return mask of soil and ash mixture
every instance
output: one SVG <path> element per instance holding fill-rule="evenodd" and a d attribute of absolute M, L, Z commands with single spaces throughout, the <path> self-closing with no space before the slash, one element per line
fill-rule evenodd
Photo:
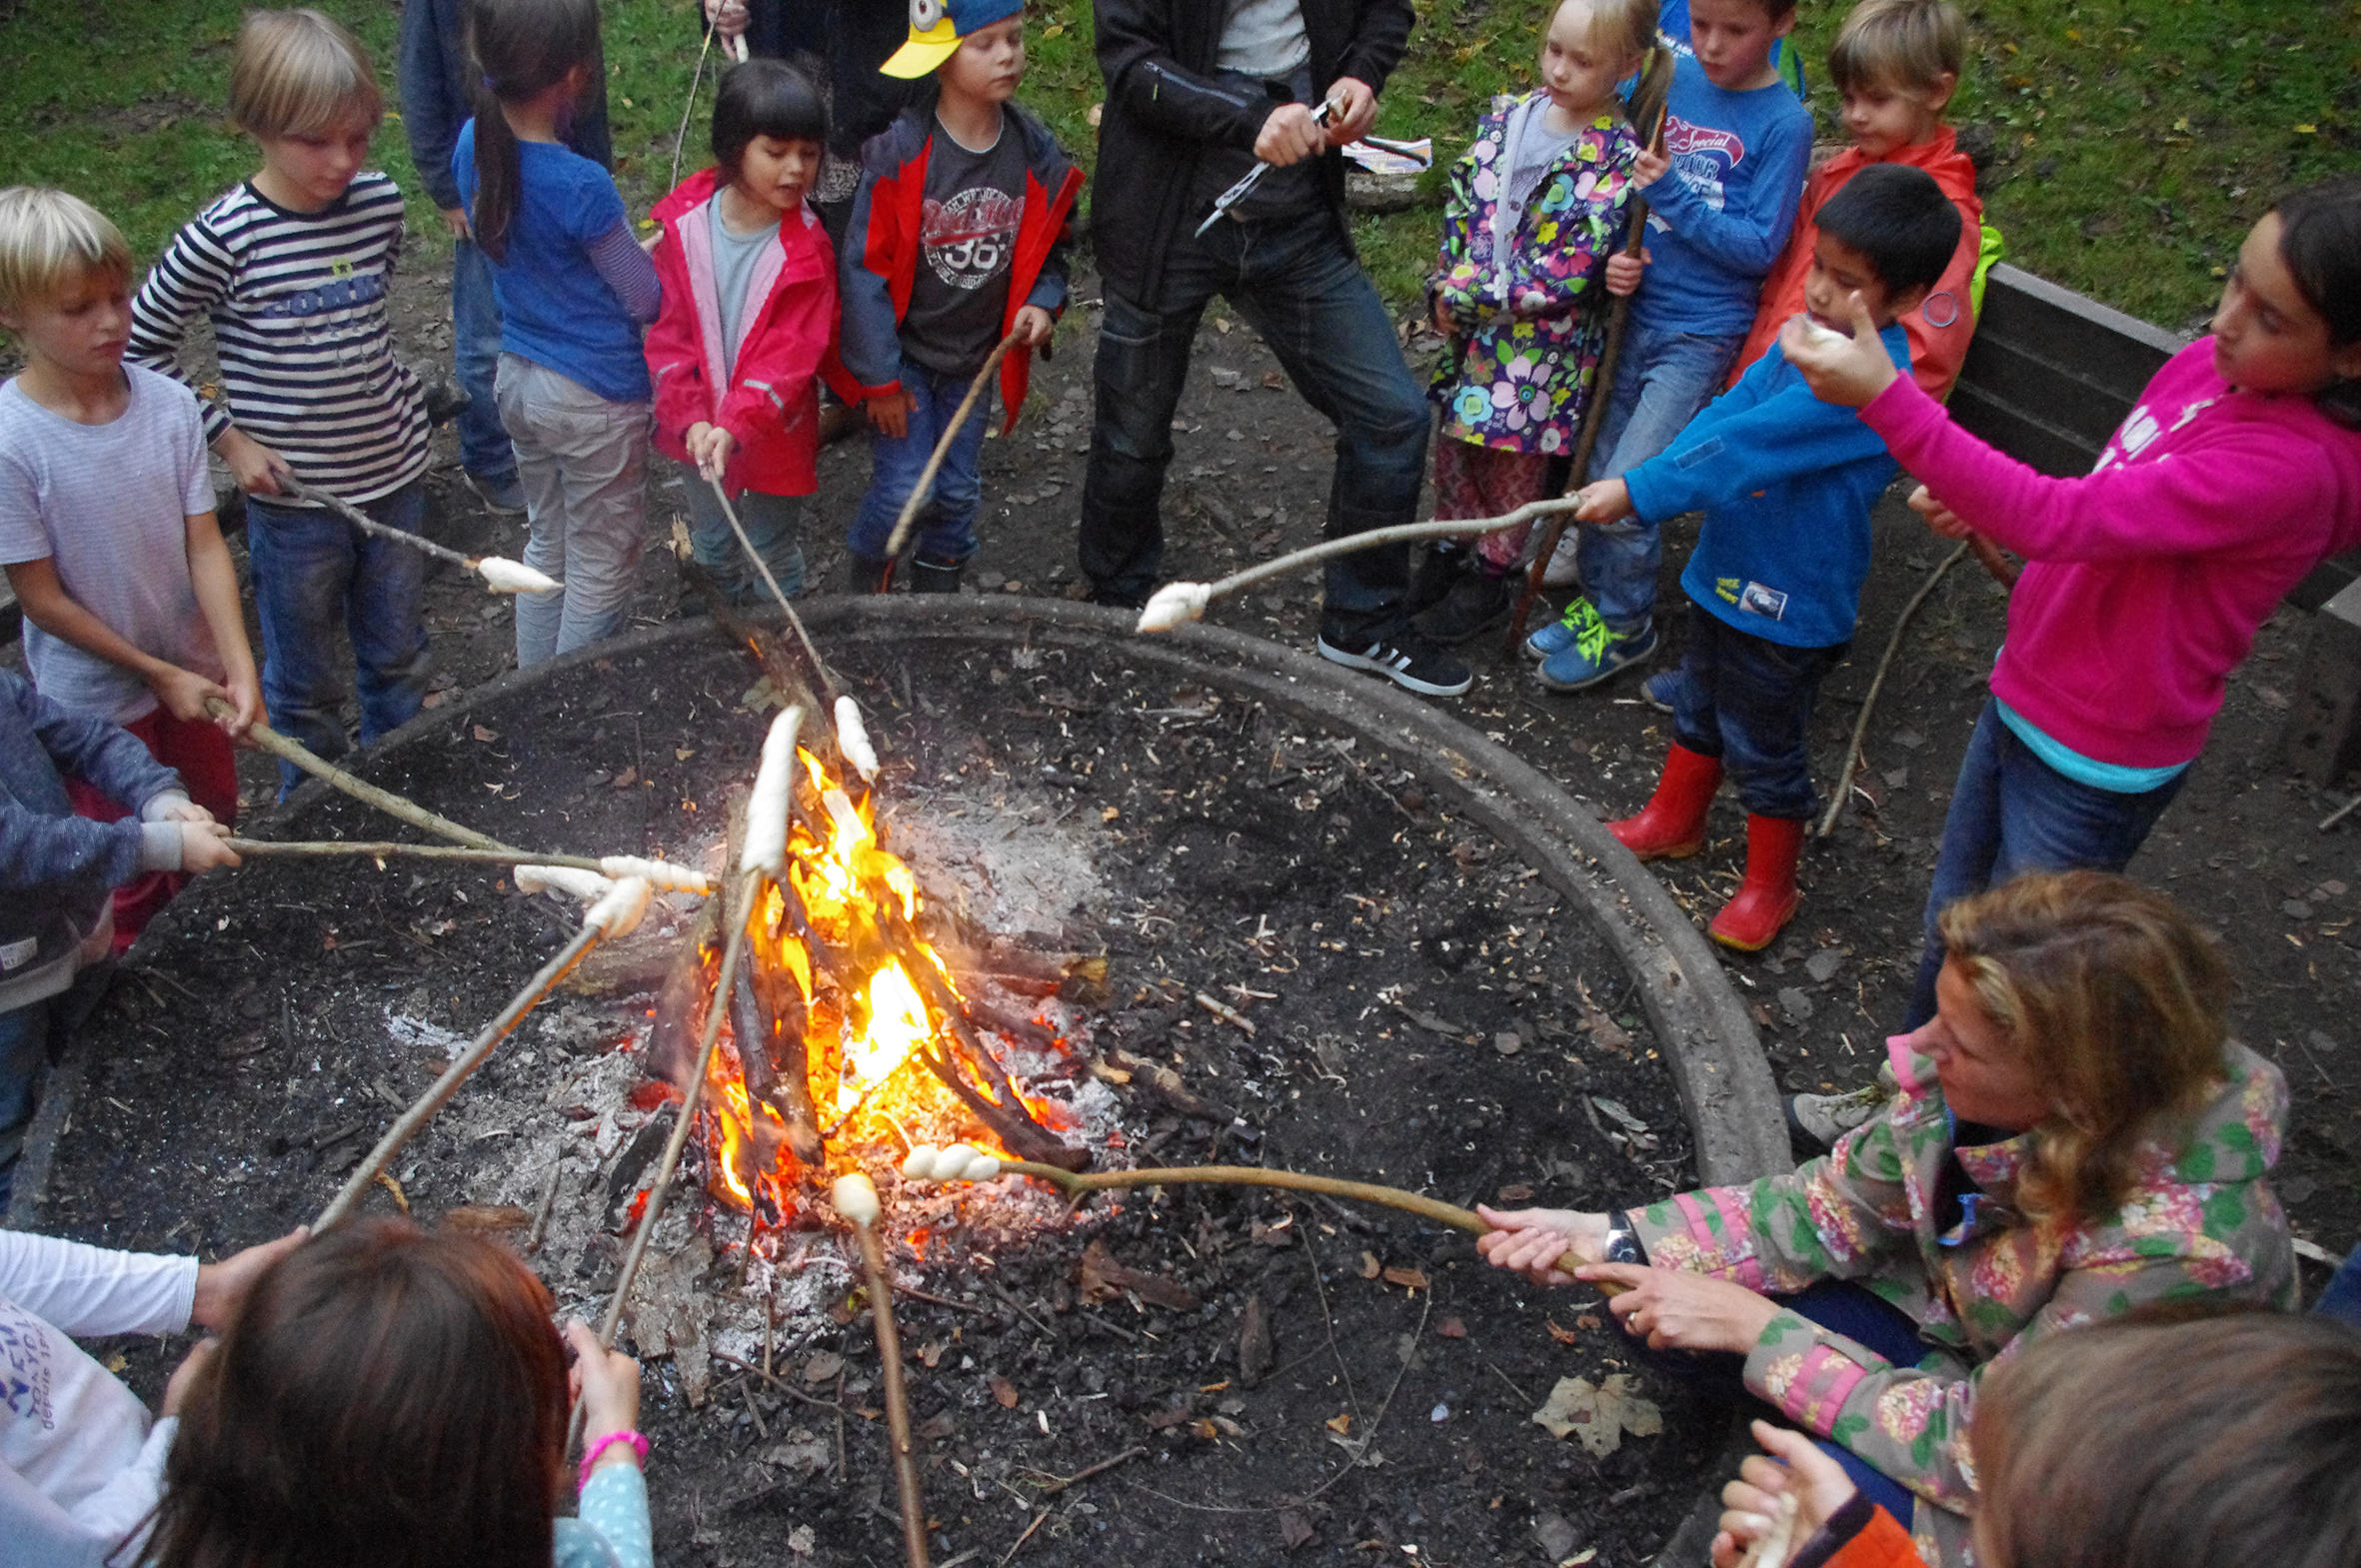
<path fill-rule="evenodd" d="M 884 828 L 942 918 L 1046 946 L 1107 952 L 1104 989 L 1043 1004 L 1066 1047 L 1007 1060 L 1070 1141 L 1094 1145 L 1103 1164 L 1255 1162 L 1394 1183 L 1458 1202 L 1627 1203 L 1691 1183 L 1689 1137 L 1653 1039 L 1604 940 L 1494 838 L 1428 799 L 1407 775 L 1290 715 L 1063 647 L 936 650 L 891 663 L 864 645 L 840 656 L 885 750 Z M 903 1329 L 938 1560 L 999 1561 L 1031 1526 L 1023 1559 L 1046 1563 L 1361 1562 L 1360 1548 L 1418 1547 L 1420 1560 L 1644 1562 L 1696 1496 L 1722 1417 L 1633 1363 L 1586 1292 L 1542 1293 L 1479 1263 L 1469 1237 L 1396 1213 L 1257 1189 L 1178 1188 L 1103 1196 L 1077 1210 L 1030 1184 L 902 1189 L 900 1137 L 881 1132 L 838 1156 L 880 1178 Z M 45 1226 L 104 1245 L 217 1253 L 307 1220 L 381 1130 L 571 930 L 573 911 L 517 893 L 484 867 L 278 860 L 196 886 L 91 1026 L 87 1074 L 59 1148 Z M 890 1562 L 900 1557 L 872 1327 L 843 1236 L 810 1188 L 750 1257 L 746 1212 L 717 1199 L 712 1164 L 693 1161 L 653 1244 L 631 1331 L 644 1363 L 660 1553 L 670 1562 Z M 556 1193 L 531 1260 L 569 1312 L 597 1318 L 672 1106 L 646 1065 L 657 958 L 687 939 L 692 899 L 668 899 L 641 935 L 528 1020 L 392 1172 L 420 1220 L 480 1227 L 526 1249 L 545 1192 Z M 379 781 L 513 843 L 712 860 L 763 734 L 752 664 L 716 639 L 602 662 L 457 715 L 453 737 L 382 758 Z M 385 820 L 333 794 L 272 824 L 286 837 L 384 836 Z M 181 1346 L 127 1343 L 134 1385 L 153 1392 Z M 914 1137 L 984 1136 L 948 1098 Z M 1556 1437 L 1531 1418 L 1565 1378 L 1560 1404 Z"/>

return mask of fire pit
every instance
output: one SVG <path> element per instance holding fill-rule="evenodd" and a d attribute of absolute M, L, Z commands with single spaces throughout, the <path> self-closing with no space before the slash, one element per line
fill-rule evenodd
<path fill-rule="evenodd" d="M 868 710 L 887 763 L 874 802 L 839 779 L 811 778 L 792 890 L 751 911 L 756 960 L 733 997 L 699 1139 L 651 1248 L 628 1328 L 647 1365 L 663 1550 L 740 1562 L 893 1560 L 899 1550 L 859 1268 L 823 1197 L 829 1174 L 866 1170 L 882 1189 L 938 1563 L 970 1551 L 1050 1563 L 1350 1556 L 1355 1544 L 1418 1545 L 1429 1558 L 1644 1558 L 1688 1509 L 1720 1424 L 1642 1377 L 1666 1428 L 1589 1450 L 1530 1423 L 1557 1378 L 1632 1372 L 1583 1296 L 1542 1297 L 1479 1266 L 1465 1237 L 1404 1215 L 1259 1189 L 1163 1187 L 1072 1204 L 1040 1182 L 905 1186 L 894 1173 L 909 1143 L 954 1141 L 1095 1165 L 1256 1163 L 1416 1187 L 1451 1202 L 1623 1202 L 1784 1160 L 1775 1102 L 1740 1007 L 1693 928 L 1573 803 L 1501 750 L 1424 705 L 1217 628 L 1146 642 L 1116 617 L 1062 604 L 907 598 L 816 603 L 811 631 Z M 477 867 L 276 862 L 204 884 L 177 905 L 64 1067 L 36 1134 L 16 1219 L 114 1245 L 215 1249 L 305 1219 L 382 1127 L 561 939 L 573 916 Z M 377 1201 L 496 1232 L 528 1254 L 569 1310 L 596 1317 L 665 1137 L 712 985 L 717 906 L 677 895 L 532 1017 L 399 1161 Z M 700 624 L 670 626 L 462 697 L 382 748 L 369 777 L 510 842 L 720 864 L 771 695 L 744 654 Z M 344 797 L 308 790 L 268 825 L 274 837 L 384 837 L 386 823 Z"/>

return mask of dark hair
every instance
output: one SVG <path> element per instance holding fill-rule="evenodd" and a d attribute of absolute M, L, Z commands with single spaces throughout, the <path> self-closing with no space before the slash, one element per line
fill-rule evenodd
<path fill-rule="evenodd" d="M 1970 1435 L 1982 1516 L 1996 1563 L 2007 1568 L 2348 1568 L 2361 1560 L 2361 1335 L 2334 1320 L 2258 1310 L 2179 1320 L 2139 1317 L 2056 1333 L 1993 1366 L 1978 1394 Z"/>
<path fill-rule="evenodd" d="M 1819 230 L 1858 252 L 1866 258 L 1891 296 L 1931 287 L 1941 279 L 1962 239 L 1963 220 L 1958 210 L 1925 171 L 1905 165 L 1873 164 L 1856 172 L 1814 217 Z"/>
<path fill-rule="evenodd" d="M 499 105 L 528 102 L 556 85 L 578 66 L 603 70 L 598 0 L 469 0 L 468 17 L 470 47 L 479 80 L 472 93 L 476 109 L 475 165 L 479 187 L 471 226 L 477 243 L 495 263 L 505 263 L 509 224 L 516 210 L 521 177 L 519 145 Z"/>
<path fill-rule="evenodd" d="M 827 143 L 829 130 L 827 103 L 808 77 L 796 68 L 776 59 L 758 58 L 733 66 L 721 78 L 713 116 L 711 148 L 725 179 L 736 180 L 746 147 L 759 135 L 783 140 L 802 139 Z"/>
<path fill-rule="evenodd" d="M 2304 301 L 2325 320 L 2332 345 L 2341 346 L 2361 341 L 2361 174 L 2328 179 L 2283 195 L 2271 210 L 2281 218 L 2280 253 Z M 2361 378 L 2336 379 L 2314 396 L 2324 412 L 2347 427 L 2361 427 Z"/>
<path fill-rule="evenodd" d="M 190 1394 L 180 1435 L 169 1453 L 151 1560 L 161 1568 L 548 1568 L 568 1405 L 566 1366 L 547 1290 L 512 1254 L 481 1238 L 424 1232 L 405 1220 L 352 1219 L 287 1254 L 263 1275 Z"/>

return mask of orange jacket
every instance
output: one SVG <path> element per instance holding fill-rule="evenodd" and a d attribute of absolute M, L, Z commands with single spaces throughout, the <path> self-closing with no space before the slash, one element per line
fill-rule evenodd
<path fill-rule="evenodd" d="M 1974 188 L 1975 172 L 1969 158 L 1957 151 L 1955 133 L 1946 125 L 1930 143 L 1902 147 L 1881 161 L 1924 169 L 1954 203 L 1964 218 L 1960 243 L 1941 279 L 1921 305 L 1899 318 L 1908 336 L 1914 382 L 1932 397 L 1944 400 L 1957 376 L 1975 326 L 1969 290 L 1981 255 L 1981 205 Z M 1788 244 L 1764 281 L 1755 323 L 1731 373 L 1729 384 L 1768 349 L 1786 320 L 1804 309 L 1804 286 L 1817 237 L 1816 212 L 1853 175 L 1873 161 L 1850 146 L 1821 164 L 1807 179 Z"/>
<path fill-rule="evenodd" d="M 1907 1531 L 1886 1509 L 1869 1503 L 1866 1497 L 1857 1493 L 1805 1542 L 1792 1559 L 1791 1568 L 1927 1568 Z"/>

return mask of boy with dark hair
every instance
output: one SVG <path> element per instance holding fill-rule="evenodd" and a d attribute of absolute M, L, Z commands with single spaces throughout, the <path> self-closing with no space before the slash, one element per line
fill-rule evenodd
<path fill-rule="evenodd" d="M 1896 469 L 1881 440 L 1848 409 L 1820 403 L 1776 344 L 1731 389 L 1690 422 L 1661 454 L 1622 476 L 1585 487 L 1577 516 L 1587 522 L 1633 515 L 1654 525 L 1701 508 L 1705 524 L 1681 581 L 1697 610 L 1674 686 L 1674 738 L 1658 787 L 1643 811 L 1608 828 L 1641 859 L 1690 856 L 1703 847 L 1709 804 L 1726 769 L 1749 814 L 1744 884 L 1708 927 L 1715 941 L 1746 952 L 1766 947 L 1796 908 L 1796 862 L 1814 801 L 1809 773 L 1808 722 L 1819 683 L 1846 655 L 1870 555 L 1870 511 Z M 1858 295 L 1895 366 L 1908 369 L 1907 335 L 1897 321 L 1940 279 L 1960 239 L 1960 214 L 1929 175 L 1904 165 L 1878 165 L 1862 170 L 1822 208 L 1800 331 L 1847 334 L 1848 296 Z"/>
<path fill-rule="evenodd" d="M 1813 122 L 1772 61 L 1772 52 L 1795 24 L 1794 0 L 1692 0 L 1688 7 L 1690 51 L 1678 53 L 1664 121 L 1664 153 L 1643 153 L 1634 172 L 1651 212 L 1639 284 L 1589 475 L 1591 481 L 1613 480 L 1657 455 L 1719 389 L 1755 318 L 1760 287 L 1788 238 L 1809 159 Z M 1560 621 L 1538 629 L 1525 644 L 1550 691 L 1582 691 L 1652 657 L 1660 641 L 1653 614 L 1661 549 L 1659 524 L 1626 515 L 1599 519 L 1565 539 L 1544 574 L 1547 582 L 1583 585 Z M 1620 256 L 1609 261 L 1610 290 L 1628 283 L 1642 264 Z"/>

